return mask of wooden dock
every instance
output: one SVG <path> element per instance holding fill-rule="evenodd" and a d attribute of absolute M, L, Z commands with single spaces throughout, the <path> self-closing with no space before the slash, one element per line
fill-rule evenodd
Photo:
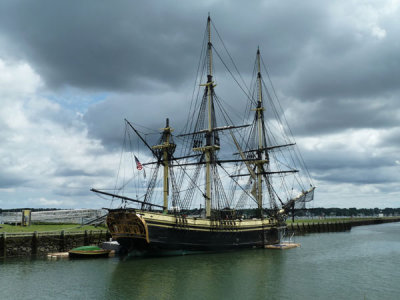
<path fill-rule="evenodd" d="M 266 245 L 265 248 L 268 249 L 281 250 L 285 250 L 299 247 L 302 246 L 298 243 L 289 243 L 283 242 L 279 244 L 270 245 Z"/>
<path fill-rule="evenodd" d="M 69 257 L 69 253 L 67 252 L 57 252 L 53 253 L 48 253 L 47 256 L 48 259 L 54 259 L 63 258 L 67 258 Z"/>

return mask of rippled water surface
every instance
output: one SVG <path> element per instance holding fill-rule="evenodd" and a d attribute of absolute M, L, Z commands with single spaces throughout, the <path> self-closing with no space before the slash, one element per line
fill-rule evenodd
<path fill-rule="evenodd" d="M 153 258 L 134 258 L 120 259 L 116 257 L 107 259 L 84 260 L 8 259 L 0 262 L 0 299 L 400 299 L 400 223 L 354 227 L 351 232 L 315 234 L 297 237 L 295 241 L 301 243 L 301 248 L 282 251 L 260 249 L 223 253 Z"/>

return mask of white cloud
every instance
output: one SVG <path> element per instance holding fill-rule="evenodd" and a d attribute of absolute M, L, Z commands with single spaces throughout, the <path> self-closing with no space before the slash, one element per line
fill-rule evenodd
<path fill-rule="evenodd" d="M 393 130 L 388 128 L 374 129 L 351 129 L 332 134 L 327 134 L 316 137 L 304 137 L 298 139 L 298 143 L 306 154 L 305 159 L 310 165 L 317 187 L 314 206 L 363 207 L 398 207 L 399 190 L 396 180 L 400 175 L 399 160 L 393 161 L 398 152 L 393 150 L 393 146 L 384 142 Z"/>
<path fill-rule="evenodd" d="M 383 129 L 351 129 L 337 133 L 328 134 L 311 137 L 307 137 L 299 138 L 299 144 L 305 149 L 311 151 L 328 151 L 332 150 L 353 153 L 371 153 L 374 151 L 379 151 L 379 148 L 375 148 L 379 143 L 382 136 L 387 130 Z"/>
<path fill-rule="evenodd" d="M 49 200 L 45 198 L 41 197 L 42 198 L 39 198 L 37 202 L 41 205 L 45 207 L 49 207 L 50 206 L 57 207 L 64 206 L 69 203 L 66 203 L 65 201 L 57 200 Z M 76 203 L 70 202 L 68 202 L 71 204 L 75 204 Z M 33 198 L 32 200 L 34 201 Z"/>
<path fill-rule="evenodd" d="M 387 33 L 383 23 L 386 18 L 394 16 L 398 13 L 400 5 L 400 1 L 396 0 L 370 1 L 365 1 L 361 2 L 357 0 L 347 1 L 345 3 L 341 2 L 337 4 L 335 11 L 337 15 L 353 24 L 359 34 L 372 36 L 378 39 L 382 39 L 386 37 Z"/>
<path fill-rule="evenodd" d="M 317 188 L 315 192 L 315 200 L 314 207 L 337 207 L 346 208 L 350 207 L 367 208 L 372 208 L 377 207 L 381 208 L 390 207 L 398 207 L 398 200 L 400 196 L 400 191 L 393 186 L 389 186 L 386 182 L 385 186 L 392 191 L 390 193 L 384 192 L 382 185 L 357 185 L 349 183 L 345 184 L 339 184 L 335 185 L 330 183 L 317 183 Z"/>
<path fill-rule="evenodd" d="M 108 184 L 109 177 L 102 177 L 101 173 L 113 174 L 111 169 L 118 160 L 117 156 L 105 152 L 100 141 L 88 138 L 86 127 L 79 116 L 70 112 L 58 104 L 39 96 L 43 84 L 38 74 L 25 62 L 9 63 L 0 60 L 0 93 L 1 97 L 0 124 L 0 178 L 8 178 L 8 182 L 0 185 L 0 198 L 11 199 L 27 206 L 69 206 L 70 199 L 60 194 L 71 195 L 76 193 L 85 194 L 96 179 L 98 184 Z M 30 197 L 25 193 L 33 192 L 37 194 L 49 195 L 47 197 Z M 69 122 L 64 122 L 66 118 L 75 118 Z M 12 203 L 12 208 L 20 205 L 17 203 Z M 10 189 L 14 186 L 19 188 Z M 49 198 L 55 200 L 45 200 Z"/>
<path fill-rule="evenodd" d="M 1 102 L 11 99 L 22 98 L 30 96 L 34 94 L 37 90 L 43 86 L 43 83 L 39 75 L 37 75 L 34 71 L 26 62 L 8 63 L 0 59 L 0 95 L 2 98 Z"/>
<path fill-rule="evenodd" d="M 386 37 L 386 31 L 383 29 L 377 26 L 372 26 L 371 31 L 372 36 L 374 36 L 378 38 L 378 39 L 382 39 Z"/>

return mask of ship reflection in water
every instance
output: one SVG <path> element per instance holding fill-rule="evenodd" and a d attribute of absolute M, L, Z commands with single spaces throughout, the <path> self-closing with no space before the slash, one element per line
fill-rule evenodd
<path fill-rule="evenodd" d="M 196 255 L 178 256 L 166 258 L 147 258 L 143 259 L 129 258 L 119 263 L 112 275 L 110 290 L 119 290 L 125 293 L 121 298 L 149 299 L 262 299 L 261 295 L 277 288 L 276 284 L 283 280 L 282 275 L 285 257 L 280 251 L 271 251 L 256 249 L 222 253 L 216 253 L 204 255 Z M 274 290 L 275 295 L 279 290 Z"/>
<path fill-rule="evenodd" d="M 295 241 L 301 243 L 302 247 L 284 251 L 258 249 L 199 255 L 180 256 L 164 258 L 128 258 L 119 262 L 113 273 L 108 291 L 117 291 L 122 298 L 147 299 L 365 299 L 395 299 L 399 293 L 397 279 L 400 275 L 400 270 L 392 268 L 392 262 L 400 260 L 400 242 L 397 237 L 400 232 L 400 223 L 356 227 L 349 232 L 314 234 L 298 237 Z"/>

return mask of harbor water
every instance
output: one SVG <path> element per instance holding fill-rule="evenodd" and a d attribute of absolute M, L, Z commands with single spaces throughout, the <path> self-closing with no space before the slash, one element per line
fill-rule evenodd
<path fill-rule="evenodd" d="M 62 259 L 57 260 L 9 258 L 0 261 L 0 299 L 400 299 L 400 223 L 385 224 L 355 227 L 349 232 L 311 234 L 294 238 L 296 243 L 301 243 L 301 247 L 284 251 L 259 249 L 222 253 L 192 255 L 171 257 L 87 259 L 76 260 Z"/>

